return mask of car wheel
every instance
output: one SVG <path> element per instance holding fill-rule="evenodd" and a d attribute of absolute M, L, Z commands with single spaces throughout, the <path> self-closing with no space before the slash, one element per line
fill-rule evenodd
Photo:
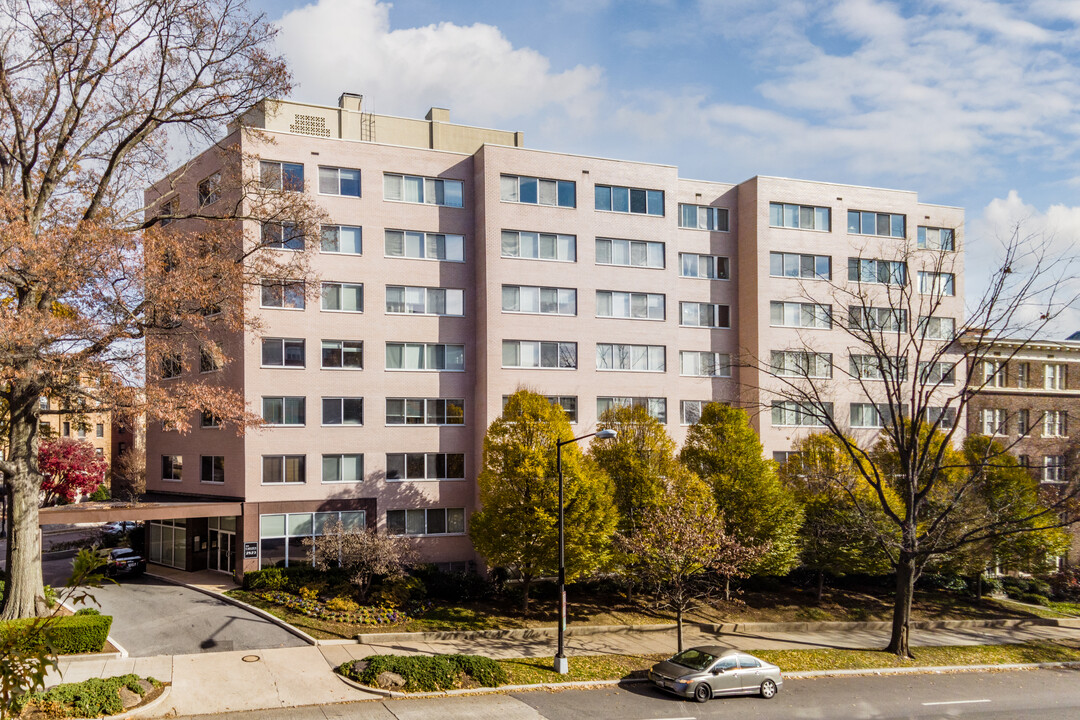
<path fill-rule="evenodd" d="M 700 703 L 704 703 L 711 699 L 712 695 L 711 688 L 705 683 L 699 683 L 694 690 L 694 700 Z"/>
<path fill-rule="evenodd" d="M 771 699 L 777 694 L 777 687 L 775 682 L 770 679 L 766 679 L 761 685 L 760 692 L 761 697 L 765 699 Z"/>

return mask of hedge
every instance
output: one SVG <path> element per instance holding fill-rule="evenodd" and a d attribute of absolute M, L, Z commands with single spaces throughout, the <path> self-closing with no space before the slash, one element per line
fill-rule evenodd
<path fill-rule="evenodd" d="M 49 649 L 59 655 L 90 653 L 101 652 L 105 646 L 113 617 L 106 615 L 84 615 L 58 617 L 49 620 L 44 632 L 32 632 L 14 647 L 18 652 L 29 653 L 44 649 Z M 33 618 L 0 622 L 0 632 L 6 636 L 14 632 L 24 632 L 33 624 L 41 622 L 40 618 Z"/>
<path fill-rule="evenodd" d="M 453 654 L 429 656 L 401 656 L 381 655 L 369 656 L 360 661 L 349 661 L 337 669 L 344 676 L 369 686 L 376 686 L 378 678 L 384 671 L 399 674 L 405 681 L 404 690 L 410 692 L 447 690 L 459 686 L 462 674 L 484 687 L 495 687 L 508 681 L 505 671 L 495 660 L 483 656 Z"/>

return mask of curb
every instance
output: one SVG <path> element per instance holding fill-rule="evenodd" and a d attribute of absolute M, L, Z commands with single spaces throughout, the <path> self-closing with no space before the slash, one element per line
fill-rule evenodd
<path fill-rule="evenodd" d="M 156 698 L 147 704 L 136 707 L 120 714 L 106 716 L 112 720 L 123 720 L 140 716 L 143 712 L 151 710 L 161 704 L 168 698 L 171 693 L 171 684 L 168 684 L 163 687 L 162 693 Z"/>
<path fill-rule="evenodd" d="M 801 679 L 807 679 L 819 677 L 853 676 L 940 673 L 973 672 L 992 670 L 1019 670 L 1036 669 L 1075 668 L 1080 667 L 1080 661 L 1068 661 L 1064 662 L 991 664 L 950 666 L 931 666 L 866 669 L 842 669 L 818 671 L 808 671 L 785 673 L 784 678 Z"/>
<path fill-rule="evenodd" d="M 432 641 L 494 639 L 527 639 L 557 636 L 558 627 L 537 627 L 535 628 L 520 628 L 460 631 L 451 630 L 404 633 L 360 633 L 356 637 L 355 643 L 376 645 L 390 643 L 396 641 Z M 592 635 L 675 631 L 676 624 L 659 624 L 631 625 L 586 625 L 566 628 L 566 636 L 588 636 Z"/>
<path fill-rule="evenodd" d="M 89 653 L 69 655 L 62 655 L 56 656 L 58 662 L 76 662 L 96 660 L 105 660 L 103 661 L 122 659 L 127 656 L 119 652 L 113 652 L 111 653 Z"/>
<path fill-rule="evenodd" d="M 269 621 L 303 640 L 310 645 L 315 646 L 319 644 L 319 640 L 265 611 L 224 594 L 197 586 L 181 582 L 174 579 L 147 571 L 146 575 L 172 584 L 188 588 L 206 595 L 213 597 L 257 615 Z"/>

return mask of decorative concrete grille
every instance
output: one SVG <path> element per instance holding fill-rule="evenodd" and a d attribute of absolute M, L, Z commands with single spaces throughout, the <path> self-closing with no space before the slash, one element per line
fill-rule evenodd
<path fill-rule="evenodd" d="M 290 132 L 310 135 L 322 137 L 330 137 L 330 131 L 326 127 L 326 122 L 325 117 L 297 114 L 294 117 L 294 122 L 290 126 Z"/>

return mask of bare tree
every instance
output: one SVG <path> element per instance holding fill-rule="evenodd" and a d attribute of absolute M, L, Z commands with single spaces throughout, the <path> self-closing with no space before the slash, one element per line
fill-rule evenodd
<path fill-rule="evenodd" d="M 40 481 L 37 459 L 39 397 L 44 396 L 106 412 L 116 408 L 185 430 L 199 412 L 209 412 L 241 428 L 252 419 L 240 394 L 187 374 L 164 388 L 152 383 L 141 394 L 142 377 L 189 366 L 198 347 L 216 348 L 221 336 L 244 325 L 243 293 L 262 277 L 304 277 L 302 252 L 285 264 L 265 251 L 261 238 L 244 237 L 244 218 L 292 223 L 303 232 L 310 231 L 314 214 L 303 195 L 257 185 L 250 161 L 241 157 L 236 133 L 215 148 L 233 161 L 199 200 L 174 192 L 191 166 L 185 166 L 143 199 L 142 193 L 168 166 L 169 138 L 204 144 L 218 136 L 222 126 L 263 98 L 289 91 L 285 62 L 271 51 L 275 32 L 262 16 L 252 18 L 242 0 L 4 0 L 0 5 L 0 398 L 7 403 L 7 455 L 0 465 L 13 504 L 7 562 L 10 584 L 0 617 L 13 619 L 43 612 L 37 503 Z"/>
<path fill-rule="evenodd" d="M 405 536 L 377 532 L 375 528 L 345 528 L 339 520 L 322 535 L 304 541 L 312 550 L 312 564 L 318 569 L 341 568 L 347 572 L 351 583 L 357 587 L 361 601 L 365 600 L 373 581 L 379 577 L 391 580 L 403 577 L 408 569 L 416 563 L 416 550 L 413 542 Z"/>
<path fill-rule="evenodd" d="M 823 340 L 804 334 L 799 347 L 746 361 L 765 378 L 761 388 L 776 424 L 807 426 L 831 434 L 873 492 L 855 493 L 851 482 L 836 485 L 866 521 L 897 575 L 892 628 L 888 651 L 910 658 L 909 625 L 914 584 L 928 561 L 972 544 L 1072 523 L 1077 519 L 1078 480 L 1073 475 L 1046 504 L 1005 504 L 992 516 L 969 513 L 968 498 L 986 493 L 987 469 L 1003 462 L 1011 444 L 984 443 L 982 453 L 966 455 L 955 451 L 964 435 L 963 422 L 969 402 L 988 382 L 978 372 L 986 361 L 1008 362 L 1077 299 L 1068 282 L 1076 261 L 1048 255 L 1049 241 L 1022 235 L 1018 227 L 1003 245 L 983 297 L 966 310 L 961 302 L 962 256 L 951 232 L 919 246 L 893 238 L 872 238 L 849 264 L 847 282 L 831 278 L 825 299 L 818 283 L 802 285 L 801 295 L 814 303 L 822 325 L 844 335 L 843 363 L 822 352 Z M 1013 341 L 1003 353 L 999 342 Z M 873 521 L 883 515 L 888 522 Z"/>

